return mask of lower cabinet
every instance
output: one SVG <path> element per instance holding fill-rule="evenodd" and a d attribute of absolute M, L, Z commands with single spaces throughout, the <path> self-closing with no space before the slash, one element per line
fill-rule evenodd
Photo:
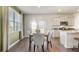
<path fill-rule="evenodd" d="M 53 37 L 56 38 L 60 38 L 60 30 L 53 30 Z"/>

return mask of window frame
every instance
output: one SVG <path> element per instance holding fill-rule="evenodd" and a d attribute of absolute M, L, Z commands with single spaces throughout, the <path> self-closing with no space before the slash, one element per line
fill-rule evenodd
<path fill-rule="evenodd" d="M 9 25 L 8 29 L 9 28 L 9 31 L 10 33 L 13 33 L 13 32 L 18 32 L 18 31 L 21 31 L 21 25 L 22 23 L 21 23 L 21 18 L 20 17 L 22 16 L 17 11 L 12 8 L 11 7 L 9 8 L 9 14 L 8 14 L 8 17 L 9 19 L 8 19 L 8 25 Z M 12 31 L 10 30 L 10 22 L 13 22 L 13 27 L 12 27 Z M 16 23 L 18 27 L 18 29 L 16 30 L 17 27 L 16 27 Z M 13 13 L 13 15 L 11 15 L 10 13 Z M 16 21 L 18 19 L 18 21 Z M 16 17 L 17 17 L 17 18 Z M 12 19 L 12 20 L 11 20 Z M 18 24 L 17 23 L 18 23 Z"/>

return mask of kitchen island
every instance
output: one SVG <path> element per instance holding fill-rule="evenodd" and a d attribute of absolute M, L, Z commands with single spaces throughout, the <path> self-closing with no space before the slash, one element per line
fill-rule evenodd
<path fill-rule="evenodd" d="M 73 48 L 73 47 L 77 48 L 78 46 L 78 41 L 74 40 L 75 37 L 79 37 L 79 31 L 73 30 L 61 30 L 60 33 L 60 43 L 66 48 Z"/>

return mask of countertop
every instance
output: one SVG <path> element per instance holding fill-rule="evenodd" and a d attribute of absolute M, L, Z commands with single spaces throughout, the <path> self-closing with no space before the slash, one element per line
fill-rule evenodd
<path fill-rule="evenodd" d="M 59 32 L 66 32 L 72 34 L 70 33 L 75 34 L 79 34 L 79 31 L 75 30 L 62 30 Z"/>

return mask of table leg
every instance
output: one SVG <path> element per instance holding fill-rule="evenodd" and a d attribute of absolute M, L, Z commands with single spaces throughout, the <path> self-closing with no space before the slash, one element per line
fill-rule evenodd
<path fill-rule="evenodd" d="M 29 36 L 29 51 L 31 51 L 31 36 Z"/>
<path fill-rule="evenodd" d="M 79 48 L 79 41 L 78 43 L 78 50 Z"/>
<path fill-rule="evenodd" d="M 48 35 L 47 37 L 47 51 L 48 49 Z"/>

